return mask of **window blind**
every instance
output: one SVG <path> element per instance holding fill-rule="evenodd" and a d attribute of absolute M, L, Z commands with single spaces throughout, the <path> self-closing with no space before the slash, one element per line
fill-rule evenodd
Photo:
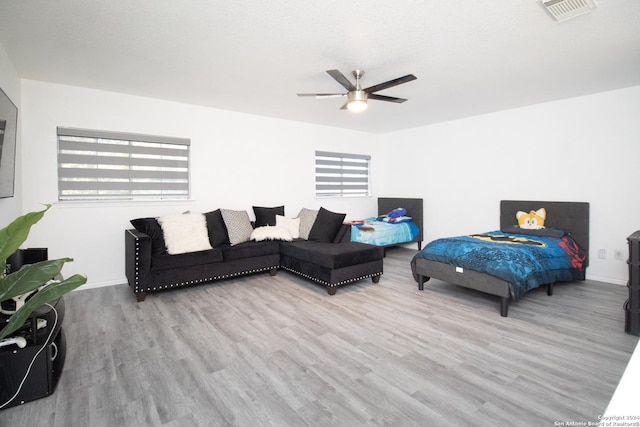
<path fill-rule="evenodd" d="M 59 201 L 78 200 L 141 200 L 188 199 L 190 190 L 189 179 L 189 139 L 105 131 L 58 127 L 58 183 Z"/>
<path fill-rule="evenodd" d="M 316 197 L 362 197 L 370 195 L 369 182 L 370 160 L 372 156 L 366 155 L 315 151 L 315 171 Z"/>

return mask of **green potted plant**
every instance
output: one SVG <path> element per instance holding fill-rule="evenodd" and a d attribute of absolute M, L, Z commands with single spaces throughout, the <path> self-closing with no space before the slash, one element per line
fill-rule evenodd
<path fill-rule="evenodd" d="M 74 261 L 70 258 L 50 260 L 25 265 L 18 271 L 5 274 L 7 258 L 19 249 L 20 245 L 26 240 L 32 225 L 38 222 L 51 206 L 47 204 L 45 210 L 29 213 L 19 217 L 6 227 L 0 230 L 0 303 L 13 298 L 40 289 L 18 309 L 11 316 L 6 324 L 0 324 L 0 340 L 9 336 L 24 325 L 32 312 L 39 307 L 52 301 L 86 283 L 86 277 L 76 274 L 60 281 L 53 280 L 60 272 L 65 262 Z"/>

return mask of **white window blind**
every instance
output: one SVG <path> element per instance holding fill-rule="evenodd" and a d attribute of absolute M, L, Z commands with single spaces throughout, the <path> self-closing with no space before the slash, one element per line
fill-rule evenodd
<path fill-rule="evenodd" d="M 369 182 L 370 160 L 372 156 L 366 155 L 339 153 L 320 151 L 315 151 L 315 167 L 316 197 L 362 197 L 370 195 Z"/>
<path fill-rule="evenodd" d="M 189 179 L 189 155 L 190 139 L 93 130 L 58 127 L 58 181 L 59 201 L 80 200 L 141 200 L 188 199 L 190 190 Z"/>

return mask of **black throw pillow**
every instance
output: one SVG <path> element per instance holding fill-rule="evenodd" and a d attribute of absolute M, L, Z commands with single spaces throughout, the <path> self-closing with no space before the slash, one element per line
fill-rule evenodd
<path fill-rule="evenodd" d="M 166 246 L 162 229 L 156 218 L 138 218 L 138 219 L 129 220 L 135 229 L 149 236 L 152 240 L 152 255 L 166 254 Z"/>
<path fill-rule="evenodd" d="M 222 216 L 220 209 L 212 211 L 204 214 L 206 220 L 210 244 L 214 248 L 224 244 L 228 244 L 230 243 L 227 229 Z"/>
<path fill-rule="evenodd" d="M 333 242 L 347 214 L 334 213 L 321 207 L 309 234 L 308 240 L 319 242 Z"/>
<path fill-rule="evenodd" d="M 273 207 L 261 207 L 253 206 L 253 210 L 256 218 L 255 223 L 255 227 L 268 226 L 276 226 L 276 215 L 284 216 L 284 204 L 283 206 Z"/>

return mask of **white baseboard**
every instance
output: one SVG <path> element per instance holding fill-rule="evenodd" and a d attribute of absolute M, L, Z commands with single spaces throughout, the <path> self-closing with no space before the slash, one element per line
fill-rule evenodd
<path fill-rule="evenodd" d="M 97 282 L 89 282 L 76 289 L 88 289 L 119 285 L 126 284 L 128 283 L 126 277 L 122 277 L 121 279 L 117 279 L 113 280 Z M 587 274 L 586 277 L 587 280 L 591 280 L 625 286 L 627 285 L 627 281 L 620 279 L 616 279 Z"/>
<path fill-rule="evenodd" d="M 626 286 L 628 282 L 622 279 L 616 279 L 608 277 L 604 277 L 587 274 L 586 277 L 587 280 L 599 281 L 600 282 L 611 283 L 613 284 Z"/>
<path fill-rule="evenodd" d="M 118 285 L 127 284 L 127 280 L 124 276 L 122 279 L 111 280 L 107 281 L 95 282 L 88 282 L 78 288 L 74 289 L 76 290 L 80 290 L 97 288 L 109 286 L 113 286 Z"/>

